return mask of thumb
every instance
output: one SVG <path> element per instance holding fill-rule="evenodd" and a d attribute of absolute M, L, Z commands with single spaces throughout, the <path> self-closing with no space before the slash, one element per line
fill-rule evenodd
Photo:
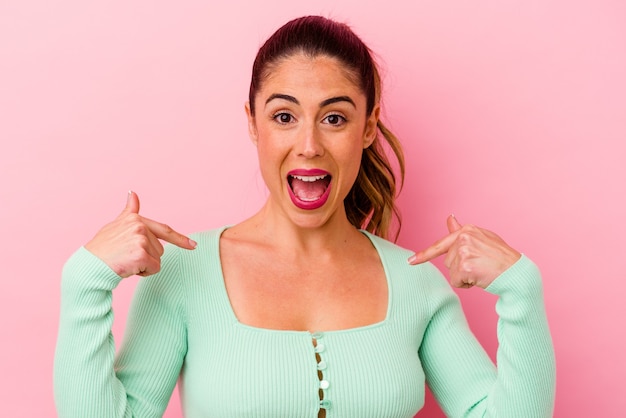
<path fill-rule="evenodd" d="M 459 223 L 454 214 L 451 214 L 447 219 L 447 226 L 450 233 L 453 233 L 462 228 L 462 225 Z"/>
<path fill-rule="evenodd" d="M 140 205 L 139 199 L 136 193 L 131 190 L 128 193 L 127 201 L 126 206 L 123 211 L 123 213 L 135 213 L 135 214 L 139 213 Z"/>

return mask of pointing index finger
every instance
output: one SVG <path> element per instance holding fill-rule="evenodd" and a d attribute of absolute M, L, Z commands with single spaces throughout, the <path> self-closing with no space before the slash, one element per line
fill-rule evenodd
<path fill-rule="evenodd" d="M 448 251 L 455 241 L 459 233 L 460 232 L 456 231 L 437 241 L 429 247 L 423 250 L 418 252 L 414 255 L 409 258 L 408 261 L 411 264 L 418 264 L 426 262 L 431 260 L 439 256 L 448 252 Z"/>
<path fill-rule="evenodd" d="M 147 218 L 142 218 L 145 224 L 156 237 L 170 243 L 182 248 L 191 250 L 196 248 L 197 243 L 186 236 L 176 231 L 167 225 Z"/>

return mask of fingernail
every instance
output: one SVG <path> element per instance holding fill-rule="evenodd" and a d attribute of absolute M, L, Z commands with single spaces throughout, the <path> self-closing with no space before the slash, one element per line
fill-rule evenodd
<path fill-rule="evenodd" d="M 189 239 L 189 243 L 191 247 L 195 249 L 197 246 L 197 242 L 191 239 Z"/>
<path fill-rule="evenodd" d="M 407 259 L 409 260 L 407 260 L 409 264 L 413 264 L 417 262 L 418 258 L 417 259 L 417 255 L 412 255 L 412 256 Z"/>

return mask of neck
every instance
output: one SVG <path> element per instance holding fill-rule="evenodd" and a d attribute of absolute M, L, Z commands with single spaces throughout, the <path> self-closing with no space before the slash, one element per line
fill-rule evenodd
<path fill-rule="evenodd" d="M 289 217 L 282 211 L 273 209 L 269 200 L 260 211 L 246 222 L 250 227 L 254 228 L 255 232 L 270 245 L 274 246 L 283 253 L 292 253 L 295 257 L 315 255 L 332 254 L 342 250 L 348 244 L 357 239 L 363 238 L 361 233 L 349 222 L 343 207 L 327 218 L 323 218 L 314 214 L 303 214 L 294 218 Z"/>

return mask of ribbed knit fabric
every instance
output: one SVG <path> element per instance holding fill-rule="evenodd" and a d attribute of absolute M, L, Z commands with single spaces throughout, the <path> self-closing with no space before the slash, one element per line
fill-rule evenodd
<path fill-rule="evenodd" d="M 160 274 L 141 280 L 136 290 L 122 347 L 116 358 L 112 333 L 111 293 L 121 279 L 96 257 L 82 247 L 69 259 L 63 271 L 61 316 L 55 363 L 55 396 L 59 417 L 161 417 L 179 376 L 181 400 L 186 417 L 261 418 L 317 417 L 320 408 L 325 408 L 327 418 L 411 418 L 423 406 L 426 381 L 449 417 L 550 417 L 553 409 L 555 382 L 554 354 L 543 305 L 541 278 L 535 265 L 525 256 L 493 282 L 487 290 L 500 296 L 496 306 L 499 316 L 497 370 L 469 329 L 458 300 L 445 278 L 431 263 L 413 266 L 407 263 L 410 252 L 364 231 L 378 250 L 387 276 L 389 291 L 388 315 L 382 322 L 360 328 L 311 334 L 305 331 L 285 331 L 262 329 L 241 324 L 234 315 L 224 284 L 219 256 L 220 229 L 192 235 L 199 245 L 193 252 L 167 245 Z"/>

